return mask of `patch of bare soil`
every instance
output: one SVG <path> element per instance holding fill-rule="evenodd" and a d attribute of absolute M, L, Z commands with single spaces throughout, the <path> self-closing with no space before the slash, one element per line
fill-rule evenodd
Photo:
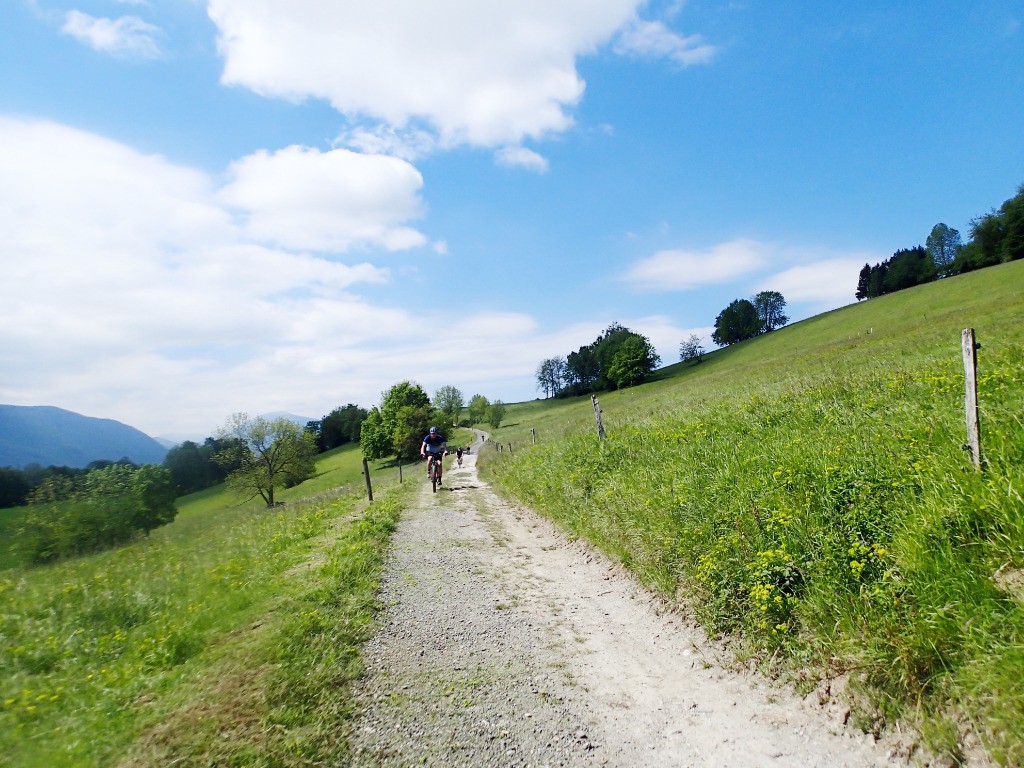
<path fill-rule="evenodd" d="M 869 736 L 845 727 L 841 715 L 832 715 L 811 696 L 807 701 L 757 676 L 727 669 L 698 629 L 651 598 L 622 569 L 567 538 L 556 527 L 527 510 L 514 508 L 501 501 L 478 479 L 472 454 L 461 470 L 449 471 L 437 495 L 428 487 L 397 530 L 381 594 L 384 606 L 381 631 L 364 648 L 368 672 L 356 692 L 356 712 L 349 735 L 354 765 L 523 766 L 885 766 L 902 764 L 892 751 Z"/>

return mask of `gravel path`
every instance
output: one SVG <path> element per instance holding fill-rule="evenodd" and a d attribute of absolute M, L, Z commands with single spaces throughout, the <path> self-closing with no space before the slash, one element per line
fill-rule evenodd
<path fill-rule="evenodd" d="M 619 568 L 567 538 L 542 518 L 503 503 L 478 479 L 473 454 L 462 469 L 449 470 L 437 495 L 428 486 L 397 529 L 380 596 L 385 606 L 381 630 L 364 648 L 368 671 L 356 692 L 356 713 L 350 734 L 354 766 L 384 766 L 880 766 L 901 764 L 868 736 L 847 730 L 824 710 L 754 676 L 725 670 L 714 662 L 714 652 L 698 630 L 674 614 L 665 612 Z"/>

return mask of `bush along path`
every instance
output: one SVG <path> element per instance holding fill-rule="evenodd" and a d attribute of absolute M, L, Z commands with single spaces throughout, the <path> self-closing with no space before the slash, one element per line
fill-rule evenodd
<path fill-rule="evenodd" d="M 348 738 L 353 766 L 443 765 L 448 766 L 530 765 L 615 766 L 900 766 L 897 747 L 844 726 L 844 712 L 820 705 L 814 696 L 804 700 L 752 674 L 728 670 L 718 663 L 718 652 L 693 625 L 659 605 L 617 566 L 565 537 L 544 519 L 500 501 L 478 477 L 473 453 L 460 469 L 448 469 L 442 491 L 432 496 L 428 483 L 397 529 L 382 581 L 381 629 L 364 647 L 366 673 L 357 687 Z"/>

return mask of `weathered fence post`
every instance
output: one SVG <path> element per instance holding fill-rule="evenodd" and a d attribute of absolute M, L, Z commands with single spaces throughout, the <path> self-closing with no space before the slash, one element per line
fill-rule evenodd
<path fill-rule="evenodd" d="M 536 444 L 537 440 L 537 438 L 535 428 L 531 428 L 530 430 L 533 444 Z"/>
<path fill-rule="evenodd" d="M 592 395 L 592 401 L 595 412 L 598 433 L 599 439 L 605 439 L 605 432 L 602 419 L 602 413 L 596 396 Z"/>
<path fill-rule="evenodd" d="M 400 485 L 403 481 L 403 475 L 401 457 L 397 457 L 398 463 L 398 469 L 399 479 Z"/>
<path fill-rule="evenodd" d="M 371 503 L 373 501 L 372 488 L 367 458 L 366 460 L 365 456 L 362 460 L 363 473 L 365 480 L 368 498 Z"/>
<path fill-rule="evenodd" d="M 979 409 L 977 390 L 977 360 L 976 351 L 982 346 L 976 342 L 974 328 L 967 328 L 962 331 L 962 351 L 965 376 L 965 410 L 967 437 L 965 448 L 971 452 L 973 462 L 979 471 L 982 467 L 982 462 Z"/>
<path fill-rule="evenodd" d="M 509 453 L 511 454 L 513 451 L 513 447 L 511 442 L 508 443 Z"/>

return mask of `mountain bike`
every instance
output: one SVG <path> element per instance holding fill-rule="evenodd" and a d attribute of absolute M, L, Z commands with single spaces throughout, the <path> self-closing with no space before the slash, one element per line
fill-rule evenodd
<path fill-rule="evenodd" d="M 432 486 L 432 492 L 436 492 L 438 487 L 441 483 L 443 469 L 442 462 L 444 453 L 437 454 L 427 453 L 428 471 L 428 475 L 430 478 Z"/>

